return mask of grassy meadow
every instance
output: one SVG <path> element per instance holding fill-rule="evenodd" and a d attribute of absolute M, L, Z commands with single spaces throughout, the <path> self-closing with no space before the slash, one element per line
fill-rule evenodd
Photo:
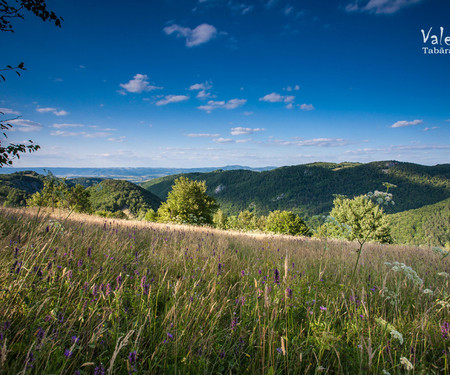
<path fill-rule="evenodd" d="M 363 249 L 356 275 L 352 277 L 358 245 L 353 243 L 292 237 L 240 234 L 211 229 L 104 219 L 90 216 L 30 209 L 0 209 L 0 374 L 7 374 L 322 374 L 450 374 L 450 346 L 450 258 L 426 248 L 370 244 Z"/>

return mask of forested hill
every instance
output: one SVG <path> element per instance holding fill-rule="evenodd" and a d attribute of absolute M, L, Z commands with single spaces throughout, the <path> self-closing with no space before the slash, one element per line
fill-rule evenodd
<path fill-rule="evenodd" d="M 150 209 L 157 210 L 161 203 L 161 200 L 156 196 L 150 192 L 128 181 L 122 180 L 114 180 L 109 179 L 101 181 L 99 184 L 87 188 L 90 193 L 90 200 L 94 211 L 107 211 L 111 212 L 127 210 L 133 215 L 137 215 L 141 211 L 145 212 Z"/>
<path fill-rule="evenodd" d="M 386 191 L 382 182 L 388 182 L 398 187 L 390 190 L 394 196 L 395 205 L 388 210 L 392 213 L 404 211 L 436 203 L 450 197 L 450 164 L 428 166 L 392 161 L 383 161 L 364 164 L 352 163 L 335 164 L 331 163 L 318 163 L 278 168 L 270 171 L 258 172 L 244 170 L 226 171 L 218 170 L 213 172 L 181 174 L 159 178 L 142 183 L 143 187 L 165 200 L 175 179 L 183 175 L 195 180 L 205 180 L 208 187 L 208 194 L 215 197 L 225 212 L 235 214 L 246 209 L 253 209 L 256 214 L 266 214 L 270 211 L 278 209 L 288 209 L 305 216 L 311 216 L 319 214 L 326 214 L 331 210 L 334 194 L 341 194 L 351 197 L 376 190 Z"/>
<path fill-rule="evenodd" d="M 450 246 L 450 198 L 445 200 L 432 205 L 428 205 L 417 209 L 405 211 L 388 216 L 389 218 L 392 237 L 396 243 L 410 244 L 415 245 L 429 245 Z"/>

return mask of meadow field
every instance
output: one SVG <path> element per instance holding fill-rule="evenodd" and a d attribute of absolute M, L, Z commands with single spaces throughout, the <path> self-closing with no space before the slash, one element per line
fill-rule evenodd
<path fill-rule="evenodd" d="M 214 229 L 106 219 L 60 211 L 0 208 L 0 374 L 384 374 L 449 374 L 450 344 L 450 256 L 430 248 L 367 244 L 363 249 L 357 270 L 353 275 L 359 245 L 349 242 L 219 231 Z"/>

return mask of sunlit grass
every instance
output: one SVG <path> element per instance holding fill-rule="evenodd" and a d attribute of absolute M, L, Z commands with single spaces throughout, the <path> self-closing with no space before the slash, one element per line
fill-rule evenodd
<path fill-rule="evenodd" d="M 427 249 L 397 246 L 367 245 L 362 255 L 355 279 L 350 283 L 358 246 L 352 243 L 277 236 L 253 235 L 216 231 L 212 229 L 111 220 L 62 212 L 46 213 L 30 210 L 0 209 L 0 373 L 60 374 L 249 373 L 275 374 L 294 373 L 406 373 L 409 361 L 415 373 L 448 374 L 450 343 L 448 328 L 450 303 L 449 296 L 450 261 Z M 410 267 L 422 281 L 409 277 L 406 267 Z M 403 263 L 405 267 L 394 270 L 393 262 Z"/>

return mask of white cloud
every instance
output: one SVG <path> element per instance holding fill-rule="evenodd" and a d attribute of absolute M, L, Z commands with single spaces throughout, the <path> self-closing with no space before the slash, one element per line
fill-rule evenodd
<path fill-rule="evenodd" d="M 240 3 L 231 1 L 228 2 L 228 7 L 234 12 L 241 14 L 241 15 L 245 15 L 253 11 L 254 9 L 254 5 L 249 5 L 244 3 Z"/>
<path fill-rule="evenodd" d="M 156 105 L 159 106 L 167 105 L 167 104 L 180 102 L 188 100 L 191 97 L 184 95 L 166 95 L 165 98 L 160 100 L 156 102 Z"/>
<path fill-rule="evenodd" d="M 254 114 L 255 113 L 250 111 L 247 111 L 243 112 L 243 115 L 246 116 L 250 116 Z"/>
<path fill-rule="evenodd" d="M 316 138 L 312 139 L 295 139 L 290 141 L 280 140 L 273 141 L 277 144 L 285 146 L 313 147 L 339 147 L 351 144 L 351 142 L 342 138 Z"/>
<path fill-rule="evenodd" d="M 373 13 L 378 14 L 392 14 L 400 10 L 405 7 L 409 6 L 413 4 L 418 3 L 423 0 L 372 0 L 366 1 L 356 0 L 348 4 L 345 8 L 347 12 L 354 12 L 356 11 Z"/>
<path fill-rule="evenodd" d="M 226 102 L 224 101 L 214 101 L 212 100 L 208 101 L 207 105 L 203 105 L 198 107 L 198 109 L 204 110 L 208 113 L 215 109 L 222 108 L 230 110 L 233 109 L 243 106 L 247 101 L 246 99 L 232 99 Z"/>
<path fill-rule="evenodd" d="M 232 139 L 228 138 L 216 138 L 218 139 L 213 139 L 213 141 L 220 144 L 230 143 L 234 143 L 236 142 Z"/>
<path fill-rule="evenodd" d="M 295 96 L 290 95 L 288 96 L 283 96 L 277 93 L 273 92 L 273 93 L 265 95 L 265 96 L 259 99 L 259 101 L 262 101 L 274 103 L 279 102 L 290 103 L 294 101 L 295 100 Z"/>
<path fill-rule="evenodd" d="M 65 116 L 69 114 L 67 111 L 63 110 L 58 110 L 55 108 L 49 107 L 45 107 L 43 108 L 39 107 L 35 109 L 37 110 L 36 111 L 40 113 L 52 113 L 57 116 Z"/>
<path fill-rule="evenodd" d="M 82 136 L 86 135 L 86 132 L 69 132 L 61 130 L 57 130 L 50 133 L 51 136 L 58 136 L 69 137 Z"/>
<path fill-rule="evenodd" d="M 61 129 L 65 128 L 80 127 L 84 127 L 84 125 L 82 124 L 78 124 L 60 123 L 55 123 L 51 126 L 52 128 Z"/>
<path fill-rule="evenodd" d="M 196 97 L 200 99 L 205 99 L 215 97 L 215 96 L 211 94 L 208 90 L 212 89 L 212 85 L 207 81 L 205 81 L 207 82 L 194 84 L 189 87 L 189 90 L 194 91 L 198 91 L 198 93 Z"/>
<path fill-rule="evenodd" d="M 82 137 L 90 139 L 101 138 L 106 138 L 111 136 L 111 133 L 102 131 L 93 133 L 88 133 L 84 131 L 80 132 L 70 132 L 62 130 L 57 130 L 50 133 L 51 136 L 73 137 Z"/>
<path fill-rule="evenodd" d="M 112 138 L 107 138 L 108 141 L 113 142 L 121 143 L 125 141 L 126 137 L 127 136 L 121 136 L 117 138 L 110 137 Z"/>
<path fill-rule="evenodd" d="M 291 103 L 289 103 L 284 107 L 288 109 L 293 109 L 294 107 L 295 106 Z"/>
<path fill-rule="evenodd" d="M 40 131 L 43 127 L 41 124 L 30 120 L 18 119 L 13 119 L 15 120 L 10 120 L 7 122 L 13 125 L 13 128 L 10 130 L 12 131 L 16 130 L 22 132 L 27 132 Z"/>
<path fill-rule="evenodd" d="M 209 138 L 215 138 L 220 137 L 220 134 L 216 134 L 202 133 L 190 133 L 185 135 L 185 136 L 190 137 Z"/>
<path fill-rule="evenodd" d="M 208 90 L 212 88 L 212 85 L 207 81 L 203 83 L 200 83 L 194 84 L 189 87 L 189 90 Z"/>
<path fill-rule="evenodd" d="M 21 113 L 17 111 L 7 108 L 0 108 L 0 113 L 3 113 L 5 115 L 20 115 Z"/>
<path fill-rule="evenodd" d="M 168 35 L 174 34 L 178 37 L 184 37 L 186 40 L 186 47 L 192 47 L 200 45 L 206 43 L 212 39 L 217 35 L 217 30 L 214 26 L 207 24 L 202 24 L 193 29 L 187 27 L 183 27 L 176 24 L 166 27 L 162 30 Z"/>
<path fill-rule="evenodd" d="M 423 131 L 429 131 L 439 129 L 439 127 L 435 126 L 430 128 L 428 127 L 424 128 Z"/>
<path fill-rule="evenodd" d="M 56 111 L 53 113 L 57 116 L 64 116 L 68 115 L 68 112 L 64 110 L 59 110 L 61 111 Z"/>
<path fill-rule="evenodd" d="M 412 126 L 421 124 L 422 122 L 423 124 L 423 120 L 403 121 L 405 120 L 401 121 L 398 121 L 392 125 L 391 124 L 391 128 L 395 128 Z"/>
<path fill-rule="evenodd" d="M 238 127 L 234 127 L 236 128 L 231 128 L 231 135 L 246 135 L 251 134 L 257 132 L 265 131 L 265 128 L 250 128 Z"/>
<path fill-rule="evenodd" d="M 285 90 L 289 92 L 293 91 L 297 91 L 300 90 L 300 86 L 298 85 L 293 86 L 295 87 L 289 86 L 284 89 Z"/>
<path fill-rule="evenodd" d="M 313 105 L 311 104 L 300 104 L 302 105 L 298 105 L 301 110 L 310 111 L 315 109 Z"/>
<path fill-rule="evenodd" d="M 128 92 L 131 93 L 141 93 L 145 91 L 147 92 L 153 90 L 157 89 L 161 89 L 164 87 L 158 87 L 150 84 L 148 80 L 148 76 L 144 74 L 136 74 L 129 82 L 124 84 L 120 84 L 120 86 Z M 119 93 L 123 95 L 127 94 L 123 90 L 122 89 Z"/>

